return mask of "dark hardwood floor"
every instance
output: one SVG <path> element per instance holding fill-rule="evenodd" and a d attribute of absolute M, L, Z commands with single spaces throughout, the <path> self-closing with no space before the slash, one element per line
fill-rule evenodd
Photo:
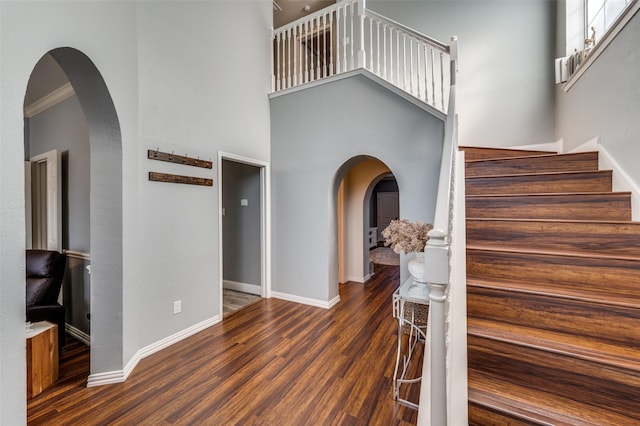
<path fill-rule="evenodd" d="M 86 389 L 88 370 L 88 350 L 75 340 L 65 347 L 58 384 L 28 402 L 28 424 L 33 425 L 135 425 L 411 425 L 417 422 L 417 411 L 393 401 L 392 381 L 397 339 L 397 323 L 392 317 L 392 294 L 399 284 L 399 267 L 376 265 L 376 275 L 366 284 L 346 284 L 340 286 L 341 303 L 328 310 L 275 299 L 264 299 L 230 315 L 221 323 L 209 328 L 141 361 L 125 383 Z M 419 383 L 407 389 L 404 397 L 416 401 L 419 397 Z"/>

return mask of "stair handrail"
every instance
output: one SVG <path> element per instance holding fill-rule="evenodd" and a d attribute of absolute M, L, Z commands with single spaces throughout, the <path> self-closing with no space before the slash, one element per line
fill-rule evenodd
<path fill-rule="evenodd" d="M 425 276 L 430 288 L 430 304 L 426 348 L 423 366 L 423 381 L 421 387 L 420 408 L 418 418 L 418 425 L 448 425 L 448 406 L 451 390 L 447 383 L 451 383 L 450 377 L 453 372 L 449 368 L 447 343 L 451 338 L 450 333 L 456 330 L 447 329 L 447 314 L 449 298 L 449 289 L 452 283 L 453 257 L 451 253 L 452 237 L 456 212 L 456 194 L 457 144 L 456 80 L 457 66 L 457 37 L 452 37 L 449 49 L 450 59 L 451 85 L 449 89 L 448 111 L 446 120 L 434 222 L 434 227 L 429 233 L 429 239 L 425 248 Z"/>

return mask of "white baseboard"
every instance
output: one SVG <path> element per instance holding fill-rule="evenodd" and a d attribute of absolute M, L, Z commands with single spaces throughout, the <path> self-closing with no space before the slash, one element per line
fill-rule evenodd
<path fill-rule="evenodd" d="M 369 279 L 370 275 L 368 275 L 364 277 L 360 276 L 347 276 L 347 280 L 348 282 L 363 283 L 368 279 Z"/>
<path fill-rule="evenodd" d="M 335 305 L 340 301 L 339 295 L 335 297 L 329 301 L 323 301 L 294 295 L 272 291 L 271 296 L 278 299 L 289 301 L 326 309 L 329 309 Z"/>
<path fill-rule="evenodd" d="M 67 323 L 66 325 L 65 323 L 65 332 L 83 343 L 88 346 L 92 345 L 91 344 L 91 339 L 90 335 L 86 333 Z"/>
<path fill-rule="evenodd" d="M 184 339 L 220 322 L 220 316 L 217 315 L 172 335 L 160 340 L 137 351 L 127 364 L 123 370 L 94 374 L 90 375 L 87 382 L 87 387 L 91 387 L 104 385 L 124 382 L 139 362 L 141 360 Z"/>
<path fill-rule="evenodd" d="M 223 280 L 223 288 L 241 292 L 262 296 L 262 289 L 260 285 L 239 282 L 228 280 Z"/>
<path fill-rule="evenodd" d="M 612 183 L 613 191 L 620 192 L 631 192 L 632 220 L 636 221 L 640 220 L 640 188 L 624 169 L 620 165 L 617 161 L 601 144 L 600 138 L 598 137 L 590 140 L 570 151 L 571 153 L 582 152 L 597 151 L 599 160 L 599 170 L 613 170 Z"/>

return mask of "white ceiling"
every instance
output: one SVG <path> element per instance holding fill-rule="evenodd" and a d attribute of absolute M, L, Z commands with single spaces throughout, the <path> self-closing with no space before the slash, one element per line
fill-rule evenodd
<path fill-rule="evenodd" d="M 334 0 L 273 0 L 274 6 L 273 24 L 274 28 L 278 28 L 288 23 L 336 3 L 336 1 Z M 309 6 L 309 11 L 305 10 L 305 6 Z"/>

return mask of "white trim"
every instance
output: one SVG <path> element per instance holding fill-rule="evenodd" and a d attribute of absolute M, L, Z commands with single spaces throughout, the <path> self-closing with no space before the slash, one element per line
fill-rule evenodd
<path fill-rule="evenodd" d="M 239 282 L 228 280 L 223 280 L 223 288 L 246 293 L 262 296 L 262 290 L 260 285 Z"/>
<path fill-rule="evenodd" d="M 217 172 L 219 185 L 218 190 L 218 244 L 219 254 L 218 259 L 219 281 L 220 285 L 219 294 L 219 307 L 221 316 L 223 311 L 223 266 L 222 209 L 222 161 L 226 159 L 261 168 L 260 169 L 261 215 L 261 289 L 261 296 L 265 298 L 271 298 L 271 255 L 270 251 L 271 243 L 271 200 L 270 163 L 264 161 L 222 151 L 218 151 L 218 168 Z"/>
<path fill-rule="evenodd" d="M 640 9 L 640 0 L 634 0 L 634 3 L 629 6 L 609 29 L 605 32 L 604 37 L 593 48 L 585 60 L 568 79 L 562 88 L 564 92 L 568 92 L 569 90 L 578 80 L 595 61 L 599 56 L 621 31 Z"/>
<path fill-rule="evenodd" d="M 82 260 L 90 261 L 92 259 L 91 258 L 90 254 L 82 252 L 64 249 L 63 252 L 69 257 Z"/>
<path fill-rule="evenodd" d="M 65 332 L 83 343 L 88 346 L 91 346 L 91 336 L 88 334 L 78 329 L 70 324 L 66 323 L 65 326 Z"/>
<path fill-rule="evenodd" d="M 183 340 L 220 322 L 220 316 L 217 315 L 181 331 L 149 345 L 137 351 L 129 361 L 123 370 L 118 370 L 104 373 L 92 374 L 88 377 L 87 383 L 87 387 L 91 387 L 124 382 L 135 368 L 141 359 L 143 359 L 157 352 Z"/>
<path fill-rule="evenodd" d="M 367 281 L 370 277 L 371 279 L 371 274 L 369 274 L 364 277 L 360 276 L 356 277 L 357 276 L 347 276 L 346 279 L 347 282 L 363 283 Z"/>
<path fill-rule="evenodd" d="M 326 309 L 329 309 L 337 304 L 340 300 L 339 295 L 328 301 L 323 301 L 315 299 L 273 291 L 270 295 L 274 298 L 288 301 L 303 304 Z"/>
<path fill-rule="evenodd" d="M 640 188 L 637 184 L 617 161 L 606 149 L 601 143 L 600 138 L 596 137 L 568 152 L 579 152 L 598 151 L 599 167 L 600 170 L 612 170 L 612 190 L 618 192 L 631 192 L 631 198 L 632 220 L 636 221 L 640 220 Z"/>
<path fill-rule="evenodd" d="M 57 89 L 56 89 L 47 95 L 36 101 L 30 105 L 24 108 L 24 117 L 30 118 L 50 108 L 72 96 L 75 94 L 74 90 L 70 82 L 68 82 Z"/>
<path fill-rule="evenodd" d="M 357 68 L 357 69 L 317 80 L 292 87 L 275 92 L 269 94 L 269 99 L 274 98 L 299 91 L 315 87 L 323 84 L 348 78 L 358 75 L 364 76 L 370 79 L 391 91 L 418 107 L 443 121 L 446 119 L 446 114 L 400 88 L 388 82 L 382 78 L 363 68 Z"/>

